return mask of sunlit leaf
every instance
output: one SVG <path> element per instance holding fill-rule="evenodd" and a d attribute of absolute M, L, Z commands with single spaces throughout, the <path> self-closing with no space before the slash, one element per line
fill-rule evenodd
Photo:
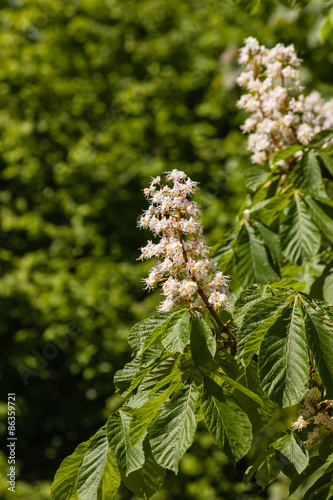
<path fill-rule="evenodd" d="M 267 395 L 282 407 L 291 406 L 297 404 L 303 397 L 308 385 L 308 354 L 304 324 L 297 295 L 290 305 L 279 314 L 274 322 L 268 329 L 261 343 L 259 355 L 259 374 L 262 386 Z"/>
<path fill-rule="evenodd" d="M 150 438 L 151 449 L 155 459 L 158 464 L 177 473 L 179 461 L 192 443 L 197 424 L 196 409 L 196 402 L 199 392 L 194 383 L 188 380 L 184 384 L 180 390 L 167 402 L 159 415 L 153 424 L 149 434 Z"/>
<path fill-rule="evenodd" d="M 86 451 L 79 469 L 78 475 L 77 486 L 78 500 L 112 500 L 115 496 L 120 485 L 120 475 L 116 461 L 107 455 L 111 454 L 105 427 L 102 427 L 95 435 L 92 439 Z M 106 487 L 103 477 L 105 472 L 108 477 L 112 479 L 112 483 Z M 106 492 L 106 496 L 100 496 Z"/>
<path fill-rule="evenodd" d="M 320 246 L 320 234 L 317 226 L 312 219 L 308 208 L 298 191 L 294 191 L 293 202 L 288 208 L 288 212 L 282 217 L 280 230 L 282 251 L 285 257 L 294 262 L 301 265 L 310 260 L 317 252 Z"/>

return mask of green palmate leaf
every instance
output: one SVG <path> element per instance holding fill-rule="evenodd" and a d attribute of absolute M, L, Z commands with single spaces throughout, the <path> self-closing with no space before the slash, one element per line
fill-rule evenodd
<path fill-rule="evenodd" d="M 296 295 L 290 305 L 279 314 L 274 322 L 269 328 L 261 343 L 259 355 L 259 374 L 262 386 L 267 395 L 282 407 L 291 406 L 298 403 L 302 398 L 306 390 L 308 383 L 308 353 L 303 319 L 300 308 L 298 295 Z"/>
<path fill-rule="evenodd" d="M 320 313 L 320 310 L 312 308 L 310 304 L 306 302 L 303 302 L 306 311 L 305 322 L 305 329 L 308 343 L 313 355 L 323 383 L 326 389 L 326 398 L 333 399 L 333 344 L 332 340 L 333 332 L 333 324 L 329 316 Z"/>
<path fill-rule="evenodd" d="M 323 288 L 323 296 L 326 301 L 330 303 L 333 303 L 333 267 L 331 267 L 329 273 L 326 277 L 324 281 Z"/>
<path fill-rule="evenodd" d="M 325 472 L 333 472 L 333 452 L 327 459 L 325 466 Z"/>
<path fill-rule="evenodd" d="M 304 153 L 300 161 L 296 166 L 292 173 L 292 180 L 294 185 L 296 189 L 301 189 L 316 194 L 322 189 L 323 185 L 321 172 L 318 160 L 315 151 L 311 150 Z"/>
<path fill-rule="evenodd" d="M 181 386 L 181 381 L 177 381 L 171 384 L 163 393 L 156 396 L 148 401 L 141 407 L 134 411 L 131 420 L 130 425 L 130 429 L 129 434 L 132 445 L 135 446 L 139 443 L 142 437 L 145 433 L 148 427 L 151 423 L 156 417 L 160 409 L 165 402 L 175 389 L 176 390 L 180 384 Z"/>
<path fill-rule="evenodd" d="M 224 372 L 228 375 L 228 380 L 223 373 L 222 378 L 229 384 L 226 388 L 235 398 L 242 408 L 247 414 L 252 424 L 254 434 L 257 432 L 268 422 L 274 412 L 275 408 L 275 403 L 271 402 L 261 388 L 258 376 L 258 364 L 252 361 L 246 369 L 238 365 L 234 357 L 225 351 L 219 351 L 215 357 L 215 360 Z M 252 396 L 254 394 L 258 396 L 259 400 Z M 238 390 L 239 383 L 243 388 Z M 252 391 L 248 394 L 245 389 Z"/>
<path fill-rule="evenodd" d="M 315 482 L 306 492 L 303 500 L 326 500 L 330 491 L 330 489 L 333 484 L 333 472 L 327 472 L 317 479 Z"/>
<path fill-rule="evenodd" d="M 155 388 L 157 384 L 168 376 L 173 369 L 177 367 L 178 363 L 178 356 L 174 355 L 164 359 L 156 366 L 152 368 L 148 375 L 144 377 L 140 384 L 138 388 L 138 393 L 145 391 L 150 391 Z"/>
<path fill-rule="evenodd" d="M 329 10 L 325 17 L 323 22 L 321 25 L 320 34 L 321 42 L 324 43 L 328 40 L 327 39 L 331 33 L 333 28 L 332 24 L 331 15 L 332 17 L 332 12 L 333 11 Z"/>
<path fill-rule="evenodd" d="M 270 160 L 270 165 L 274 165 L 275 164 L 279 161 L 284 160 L 292 156 L 299 151 L 305 148 L 303 147 L 305 146 L 297 145 L 291 145 L 286 148 L 279 151 L 272 156 Z"/>
<path fill-rule="evenodd" d="M 293 478 L 289 487 L 289 494 L 291 494 L 296 491 L 297 488 L 306 480 L 316 471 L 322 466 L 324 462 L 318 456 L 315 456 L 311 457 L 308 465 L 301 473 L 294 478 Z"/>
<path fill-rule="evenodd" d="M 156 462 L 153 457 L 150 450 L 145 449 L 146 459 L 143 467 L 131 473 L 127 477 L 121 468 L 121 476 L 125 486 L 137 496 L 146 500 L 153 496 L 162 487 L 166 472 L 165 468 L 160 467 Z"/>
<path fill-rule="evenodd" d="M 321 442 L 319 449 L 319 456 L 324 463 L 333 452 L 333 435 L 329 435 L 324 439 Z"/>
<path fill-rule="evenodd" d="M 248 451 L 251 445 L 252 439 L 252 427 L 249 418 L 236 401 L 226 390 L 221 387 L 212 379 L 204 377 L 204 386 L 201 398 L 201 407 L 205 422 L 209 431 L 216 443 L 227 455 L 230 460 L 234 463 L 241 459 Z"/>
<path fill-rule="evenodd" d="M 236 241 L 234 242 L 235 260 L 235 271 L 240 282 L 244 287 L 254 282 L 259 283 L 265 283 L 278 280 L 279 276 L 273 268 L 269 261 L 266 249 L 264 243 L 258 238 L 257 234 L 250 224 L 246 221 L 242 226 Z"/>
<path fill-rule="evenodd" d="M 110 447 L 114 455 L 118 462 L 124 470 L 126 475 L 142 467 L 145 461 L 145 456 L 143 448 L 143 436 L 133 448 L 129 435 L 129 429 L 131 416 L 121 409 L 117 413 L 111 414 L 108 420 L 106 432 Z"/>
<path fill-rule="evenodd" d="M 257 456 L 254 463 L 250 466 L 247 469 L 244 474 L 243 479 L 245 483 L 248 483 L 252 476 L 256 473 L 260 466 L 262 466 L 268 457 L 274 455 L 274 450 L 272 449 L 268 449 L 263 452 Z"/>
<path fill-rule="evenodd" d="M 251 398 L 236 389 L 232 389 L 230 392 L 237 400 L 242 408 L 247 414 L 252 424 L 254 434 L 260 430 L 271 418 L 277 405 L 271 401 L 263 391 L 260 385 L 258 373 L 258 363 L 251 361 L 239 378 L 236 380 L 259 396 L 263 403 L 264 404 L 259 404 Z"/>
<path fill-rule="evenodd" d="M 329 136 L 333 135 L 333 130 L 331 129 L 326 129 L 317 133 L 314 137 L 310 142 L 309 144 L 310 146 L 314 146 L 321 142 Z"/>
<path fill-rule="evenodd" d="M 219 263 L 225 274 L 231 272 L 232 265 L 232 261 L 234 256 L 234 252 L 231 244 L 236 238 L 239 231 L 239 227 L 237 227 L 226 234 L 222 239 L 220 243 L 216 245 L 213 249 L 213 256 L 215 260 Z"/>
<path fill-rule="evenodd" d="M 214 357 L 216 350 L 216 341 L 211 330 L 205 320 L 197 314 L 192 315 L 190 339 L 191 343 L 191 351 L 193 360 L 196 365 L 203 365 L 207 363 Z"/>
<path fill-rule="evenodd" d="M 221 368 L 225 374 L 226 374 L 234 380 L 236 380 L 240 377 L 242 373 L 240 369 L 234 356 L 230 354 L 227 350 L 218 350 L 214 358 L 214 364 L 216 361 L 217 365 L 211 367 L 209 364 L 208 370 L 213 369 L 217 370 Z"/>
<path fill-rule="evenodd" d="M 258 405 L 263 406 L 264 402 L 263 401 L 259 396 L 249 389 L 226 375 L 223 374 L 221 378 L 231 386 L 244 394 L 249 398 L 256 402 Z"/>
<path fill-rule="evenodd" d="M 288 212 L 282 217 L 280 229 L 281 245 L 284 256 L 293 262 L 302 265 L 311 259 L 317 252 L 320 246 L 320 234 L 318 228 L 311 218 L 308 208 L 298 191 L 294 191 L 293 202 L 288 208 Z"/>
<path fill-rule="evenodd" d="M 119 370 L 115 373 L 114 379 L 114 383 L 118 391 L 125 395 L 130 386 L 132 381 L 136 375 L 140 367 L 142 358 L 139 354 L 130 362 L 125 365 L 123 369 Z"/>
<path fill-rule="evenodd" d="M 100 480 L 98 485 L 97 496 L 97 500 L 111 500 L 115 497 L 121 482 L 121 477 L 116 459 L 110 451 L 107 455 L 107 460 Z M 82 497 L 85 498 L 89 497 Z"/>
<path fill-rule="evenodd" d="M 178 352 L 183 352 L 184 349 L 188 342 L 189 336 L 189 330 L 190 314 L 188 309 L 183 309 L 169 319 L 163 332 L 162 337 L 162 345 L 169 351 L 173 353 Z"/>
<path fill-rule="evenodd" d="M 248 310 L 256 303 L 264 299 L 272 296 L 272 292 L 268 285 L 256 284 L 252 284 L 245 288 L 241 293 L 235 303 L 233 309 L 233 318 L 237 325 L 241 325 L 243 321 L 245 315 Z"/>
<path fill-rule="evenodd" d="M 255 165 L 253 165 L 247 169 L 245 173 L 244 179 L 246 187 L 251 191 L 255 191 L 260 184 L 264 182 L 267 178 L 270 172 L 270 171 L 266 165 L 261 166 Z"/>
<path fill-rule="evenodd" d="M 143 353 L 136 356 L 131 362 L 126 364 L 122 370 L 117 371 L 114 378 L 114 382 L 118 390 L 122 390 L 122 396 L 134 390 L 145 376 L 166 357 L 168 357 L 170 353 L 165 353 L 162 346 L 155 345 L 157 346 L 152 346 Z"/>
<path fill-rule="evenodd" d="M 248 311 L 244 317 L 243 323 L 238 333 L 237 351 L 239 358 L 246 367 L 249 364 L 254 354 L 258 352 L 262 341 L 268 330 L 276 320 L 276 315 L 282 308 L 286 306 L 288 300 L 288 296 L 272 296 L 274 297 L 269 297 L 257 303 Z"/>
<path fill-rule="evenodd" d="M 157 366 L 166 359 L 170 358 L 170 353 L 163 350 L 161 346 L 152 346 L 142 354 L 142 360 L 141 365 L 137 373 L 131 382 L 130 386 L 127 390 L 127 394 L 128 393 L 132 392 L 151 371 L 155 367 Z"/>
<path fill-rule="evenodd" d="M 257 230 L 265 244 L 274 258 L 276 264 L 281 262 L 283 258 L 281 248 L 280 240 L 279 235 L 274 232 L 265 225 L 260 222 L 256 221 L 254 223 Z"/>
<path fill-rule="evenodd" d="M 143 320 L 136 324 L 130 331 L 128 339 L 129 343 L 133 350 L 136 354 L 140 354 L 150 346 L 161 333 L 163 333 L 165 327 L 169 319 L 179 312 L 175 310 L 168 312 L 160 313 L 149 318 Z"/>
<path fill-rule="evenodd" d="M 258 469 L 255 477 L 258 485 L 265 489 L 267 485 L 271 483 L 277 477 L 280 472 L 280 469 L 275 456 L 273 453 L 273 455 L 269 455 L 266 459 Z"/>
<path fill-rule="evenodd" d="M 150 438 L 150 443 L 153 455 L 158 464 L 177 473 L 179 462 L 186 451 L 192 443 L 194 434 L 197 426 L 196 407 L 196 403 L 199 392 L 193 381 L 186 381 L 181 389 L 175 394 L 171 400 L 167 402 L 159 415 L 153 424 L 149 434 Z"/>
<path fill-rule="evenodd" d="M 320 197 L 312 197 L 304 195 L 303 198 L 304 202 L 307 204 L 310 213 L 313 220 L 326 238 L 332 242 L 333 240 L 333 204 L 332 200 Z"/>
<path fill-rule="evenodd" d="M 287 207 L 290 202 L 291 192 L 286 192 L 286 193 L 266 199 L 259 202 L 250 208 L 251 217 L 256 220 L 266 225 L 266 226 L 270 226 L 275 219 L 279 216 L 283 209 Z"/>
<path fill-rule="evenodd" d="M 333 158 L 325 153 L 324 151 L 318 151 L 318 154 L 328 171 L 333 175 Z"/>
<path fill-rule="evenodd" d="M 115 460 L 107 455 L 112 454 L 110 450 L 105 427 L 103 427 L 93 437 L 86 451 L 78 472 L 77 486 L 78 500 L 112 500 L 116 494 L 120 484 L 120 473 Z M 107 476 L 112 478 L 112 483 L 107 486 L 102 478 L 105 472 Z M 101 496 L 103 491 L 109 495 L 105 497 Z"/>
<path fill-rule="evenodd" d="M 59 468 L 55 476 L 51 491 L 51 500 L 62 500 L 77 499 L 77 478 L 79 469 L 85 454 L 91 442 L 92 438 L 91 439 L 78 445 L 73 454 L 64 459 Z"/>
<path fill-rule="evenodd" d="M 278 440 L 275 447 L 275 452 L 277 461 L 280 468 L 290 479 L 294 479 L 296 477 L 306 468 L 309 462 L 309 454 L 294 433 L 290 433 Z"/>
<path fill-rule="evenodd" d="M 243 478 L 244 483 L 248 483 L 253 475 L 254 475 L 262 464 L 266 461 L 267 457 L 274 455 L 274 450 L 270 449 L 266 450 L 258 455 L 253 464 L 248 467 L 245 472 Z"/>
<path fill-rule="evenodd" d="M 151 390 L 149 394 L 150 397 L 156 393 L 157 392 L 165 388 L 165 386 L 170 384 L 171 383 L 177 383 L 186 378 L 188 371 L 187 372 L 187 367 L 181 368 L 183 369 L 177 368 L 173 370 L 167 375 L 162 379 L 156 383 L 156 384 Z"/>
<path fill-rule="evenodd" d="M 273 282 L 270 286 L 275 289 L 287 289 L 287 290 L 291 289 L 297 292 L 298 291 L 303 292 L 306 286 L 306 282 L 300 282 L 293 279 L 285 278 L 278 282 L 274 283 Z"/>

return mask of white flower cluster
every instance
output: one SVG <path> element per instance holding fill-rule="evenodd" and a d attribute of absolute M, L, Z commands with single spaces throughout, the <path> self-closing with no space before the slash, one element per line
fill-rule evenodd
<path fill-rule="evenodd" d="M 200 218 L 200 210 L 196 203 L 187 199 L 196 193 L 197 183 L 192 181 L 184 172 L 177 170 L 167 173 L 166 180 L 172 182 L 172 188 L 168 185 L 162 185 L 160 176 L 153 178 L 150 187 L 145 189 L 144 193 L 150 204 L 149 208 L 145 211 L 138 224 L 139 228 L 150 229 L 155 236 L 160 238 L 158 243 L 149 242 L 146 246 L 141 248 L 141 260 L 153 257 L 160 259 L 151 270 L 148 278 L 143 280 L 149 290 L 156 288 L 158 284 L 162 284 L 162 289 L 165 299 L 159 306 L 159 312 L 168 311 L 184 304 L 188 307 L 207 307 L 216 310 L 227 306 L 229 289 L 228 280 L 218 269 L 213 260 L 208 258 L 209 250 L 202 237 L 203 229 L 196 219 Z"/>
<path fill-rule="evenodd" d="M 302 94 L 303 88 L 300 84 L 300 74 L 299 69 L 302 61 L 297 56 L 293 45 L 285 46 L 280 43 L 270 50 L 261 45 L 255 38 L 250 37 L 245 40 L 245 45 L 240 51 L 239 63 L 246 65 L 246 70 L 237 79 L 238 85 L 246 89 L 249 93 L 244 94 L 236 105 L 252 114 L 241 127 L 244 133 L 249 134 L 248 149 L 253 152 L 252 162 L 256 164 L 264 164 L 274 152 L 293 144 L 307 145 L 316 133 L 331 128 L 333 124 L 333 99 L 326 103 L 318 92 L 313 92 L 306 97 Z"/>
<path fill-rule="evenodd" d="M 308 427 L 307 439 L 304 444 L 311 445 L 317 443 L 325 436 L 331 434 L 333 435 L 333 416 L 331 415 L 333 407 L 333 400 L 327 400 L 323 401 L 323 397 L 321 389 L 323 390 L 322 384 L 319 375 L 315 374 L 312 380 L 316 382 L 319 386 L 314 386 L 306 391 L 304 398 L 303 408 L 300 410 L 298 419 L 292 424 L 292 429 L 300 431 Z"/>

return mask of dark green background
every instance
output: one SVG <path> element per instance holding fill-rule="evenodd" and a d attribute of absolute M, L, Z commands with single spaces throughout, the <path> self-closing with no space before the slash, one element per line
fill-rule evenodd
<path fill-rule="evenodd" d="M 49 499 L 49 484 L 62 459 L 73 451 L 76 445 L 93 434 L 119 402 L 112 381 L 114 373 L 129 360 L 128 331 L 135 322 L 154 313 L 160 295 L 143 292 L 141 280 L 151 265 L 135 261 L 149 234 L 136 230 L 136 222 L 145 204 L 142 190 L 153 176 L 177 167 L 202 184 L 196 199 L 203 206 L 203 222 L 208 243 L 212 245 L 234 224 L 236 214 L 246 195 L 242 177 L 249 163 L 245 137 L 238 131 L 245 115 L 234 106 L 240 92 L 234 81 L 238 74 L 237 51 L 246 36 L 256 36 L 262 44 L 293 43 L 304 62 L 303 78 L 308 90 L 315 88 L 332 98 L 332 37 L 329 24 L 326 42 L 320 38 L 320 30 L 330 2 L 257 2 L 257 12 L 251 13 L 249 3 L 213 0 L 72 0 L 14 0 L 0 3 L 0 175 L 1 181 L 0 254 L 1 416 L 0 433 L 6 438 L 7 391 L 17 393 L 17 454 L 20 471 L 16 499 Z M 179 477 L 168 476 L 165 489 L 155 499 L 234 500 L 271 498 L 256 486 L 239 483 L 247 465 L 245 459 L 234 469 L 201 429 L 193 447 L 182 461 Z M 264 449 L 270 436 L 289 425 L 288 415 L 269 428 L 254 445 Z M 1 472 L 0 494 L 11 499 L 6 483 L 6 454 L 0 457 Z M 133 496 L 123 489 L 118 498 L 127 499 Z M 282 500 L 286 486 L 280 482 L 278 486 Z"/>

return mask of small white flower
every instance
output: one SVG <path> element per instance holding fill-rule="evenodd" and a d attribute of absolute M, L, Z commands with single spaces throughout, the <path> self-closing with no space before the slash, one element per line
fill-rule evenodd
<path fill-rule="evenodd" d="M 292 425 L 292 429 L 295 431 L 296 430 L 300 431 L 307 426 L 307 421 L 303 418 L 302 414 Z"/>

